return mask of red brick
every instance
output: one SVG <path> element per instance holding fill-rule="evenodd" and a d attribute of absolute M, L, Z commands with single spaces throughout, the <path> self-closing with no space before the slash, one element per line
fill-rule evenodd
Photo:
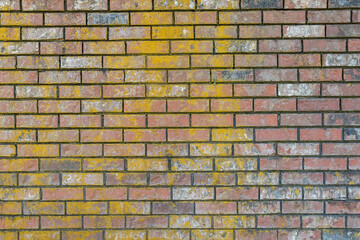
<path fill-rule="evenodd" d="M 263 170 L 301 170 L 302 168 L 302 159 L 300 158 L 291 158 L 285 157 L 287 158 L 260 158 L 260 169 Z"/>
<path fill-rule="evenodd" d="M 236 115 L 236 125 L 237 127 L 242 126 L 277 126 L 277 115 L 275 114 L 253 114 L 243 115 L 239 114 L 241 115 Z"/>
<path fill-rule="evenodd" d="M 304 161 L 304 168 L 308 170 L 346 170 L 347 160 L 344 158 L 305 158 Z M 349 163 L 350 165 L 350 160 Z"/>
<path fill-rule="evenodd" d="M 318 155 L 319 153 L 319 144 L 315 143 L 280 143 L 282 144 L 278 144 L 278 154 L 281 155 Z"/>
<path fill-rule="evenodd" d="M 326 11 L 309 11 L 308 14 L 308 22 L 311 23 L 327 23 L 329 22 L 334 23 L 345 23 L 350 22 L 350 11 L 344 10 L 330 10 Z"/>
<path fill-rule="evenodd" d="M 313 68 L 311 69 L 300 69 L 299 74 L 300 72 L 300 81 L 341 81 L 342 79 L 342 69 L 319 69 Z M 311 40 L 304 40 L 304 46 L 306 41 L 313 41 Z M 318 40 L 321 41 L 323 40 Z"/>
<path fill-rule="evenodd" d="M 229 126 L 233 126 L 234 118 L 232 114 L 193 114 L 191 120 L 192 126 L 197 127 L 218 127 L 222 126 L 224 127 Z"/>
<path fill-rule="evenodd" d="M 298 110 L 301 111 L 335 111 L 339 110 L 340 106 L 339 105 L 339 99 L 332 99 L 326 98 L 328 99 L 299 99 L 298 102 Z"/>
<path fill-rule="evenodd" d="M 295 129 L 272 129 L 268 128 L 270 129 L 256 129 L 255 131 L 255 135 L 256 141 L 292 141 L 297 140 L 297 130 Z"/>
<path fill-rule="evenodd" d="M 320 55 L 316 54 L 301 54 L 303 55 L 297 54 L 293 54 L 295 55 L 279 55 L 279 66 L 282 67 L 300 67 L 317 66 L 321 66 L 320 57 Z"/>
<path fill-rule="evenodd" d="M 298 216 L 268 216 L 264 215 L 266 216 L 259 216 L 258 219 L 258 227 L 261 228 L 296 228 L 300 227 L 300 217 Z"/>
<path fill-rule="evenodd" d="M 255 99 L 254 105 L 255 111 L 263 111 L 261 112 L 268 111 L 295 111 L 296 109 L 296 100 L 294 99 Z"/>
<path fill-rule="evenodd" d="M 276 10 L 278 11 L 264 11 L 264 23 L 305 23 L 305 11 L 280 11 Z"/>
<path fill-rule="evenodd" d="M 37 1 L 31 0 L 25 0 L 22 2 L 22 6 L 23 10 L 28 11 L 63 11 L 64 9 L 64 1 L 52 0 L 35 0 Z"/>
<path fill-rule="evenodd" d="M 342 139 L 342 129 L 330 129 L 332 128 L 324 129 L 314 128 L 310 128 L 308 129 L 300 129 L 300 140 L 303 141 L 341 141 Z"/>

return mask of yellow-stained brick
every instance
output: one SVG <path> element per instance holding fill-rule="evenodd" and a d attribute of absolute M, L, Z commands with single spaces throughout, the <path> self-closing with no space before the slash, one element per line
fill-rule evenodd
<path fill-rule="evenodd" d="M 41 142 L 77 142 L 79 139 L 79 134 L 78 130 L 38 130 L 38 141 Z"/>
<path fill-rule="evenodd" d="M 60 178 L 59 174 L 55 173 L 27 173 L 25 174 L 19 174 L 19 185 L 22 186 L 40 186 L 55 185 L 59 185 L 60 183 Z"/>
<path fill-rule="evenodd" d="M 39 200 L 40 198 L 40 189 L 38 188 L 0 188 L 0 200 L 4 201 L 5 200 L 10 201 L 29 200 Z"/>
<path fill-rule="evenodd" d="M 193 12 L 189 11 L 183 12 L 185 11 L 177 11 L 179 12 L 175 12 L 175 23 L 176 25 L 189 24 L 216 24 L 216 18 L 217 13 L 216 12 L 204 11 L 199 11 Z"/>
<path fill-rule="evenodd" d="M 36 131 L 34 130 L 0 130 L 0 142 L 35 142 L 36 140 Z"/>
<path fill-rule="evenodd" d="M 43 23 L 43 15 L 38 13 L 2 13 L 1 16 L 1 25 L 16 26 L 35 26 L 42 25 Z"/>
<path fill-rule="evenodd" d="M 186 40 L 182 41 L 172 41 L 171 44 L 171 49 L 172 53 L 209 53 L 213 52 L 213 42 L 209 40 L 191 41 Z"/>
<path fill-rule="evenodd" d="M 187 97 L 188 95 L 188 86 L 186 85 L 147 85 L 147 97 Z"/>
<path fill-rule="evenodd" d="M 107 29 L 104 27 L 69 27 L 65 29 L 65 39 L 74 40 L 105 40 L 107 37 Z"/>
<path fill-rule="evenodd" d="M 215 141 L 251 141 L 253 138 L 253 133 L 252 129 L 231 129 L 228 128 L 224 129 L 213 129 L 212 132 L 212 140 Z"/>
<path fill-rule="evenodd" d="M 55 144 L 30 144 L 26 145 L 18 145 L 18 156 L 29 157 L 50 157 L 59 156 L 59 146 Z"/>
<path fill-rule="evenodd" d="M 16 97 L 19 98 L 56 98 L 57 96 L 57 91 L 56 87 L 52 86 L 16 86 Z"/>
<path fill-rule="evenodd" d="M 130 16 L 131 21 L 131 25 L 164 25 L 171 24 L 173 23 L 172 14 L 171 12 L 142 12 L 140 13 L 131 13 L 131 18 Z"/>
<path fill-rule="evenodd" d="M 100 98 L 101 94 L 101 87 L 99 86 L 60 86 L 59 89 L 59 97 L 62 98 Z"/>
<path fill-rule="evenodd" d="M 200 143 L 197 144 L 193 143 L 195 144 L 190 144 L 190 155 L 193 156 L 230 156 L 232 153 L 232 145 L 230 144 L 203 144 L 205 143 L 200 144 Z"/>
<path fill-rule="evenodd" d="M 18 233 L 15 231 L 8 231 L 2 230 L 4 231 L 0 232 L 0 239 L 7 240 L 18 240 Z"/>
<path fill-rule="evenodd" d="M 124 159 L 120 158 L 85 158 L 84 161 L 84 165 L 83 167 L 85 171 L 119 171 L 124 170 Z"/>
<path fill-rule="evenodd" d="M 82 224 L 82 217 L 80 216 L 42 216 L 41 219 L 41 228 L 44 229 L 53 229 L 55 228 L 60 229 L 77 228 L 81 228 Z"/>
<path fill-rule="evenodd" d="M 16 174 L 4 173 L 0 173 L 0 186 L 16 186 L 17 184 L 17 179 Z M 1 204 L 0 206 L 0 213 L 1 211 Z"/>
<path fill-rule="evenodd" d="M 107 212 L 107 203 L 105 202 L 67 202 L 66 206 L 66 210 L 67 214 L 71 215 L 76 214 L 74 215 L 83 214 L 106 214 Z"/>
<path fill-rule="evenodd" d="M 195 37 L 198 38 L 202 39 L 203 38 L 207 38 L 211 39 L 213 38 L 217 39 L 226 38 L 237 38 L 237 27 L 235 26 L 196 26 L 195 29 Z"/>
<path fill-rule="evenodd" d="M 215 41 L 215 51 L 216 53 L 220 53 L 247 52 L 256 52 L 257 50 L 257 45 L 256 41 L 250 40 L 218 40 L 220 41 Z"/>
<path fill-rule="evenodd" d="M 159 0 L 155 0 L 154 3 L 154 9 L 157 10 L 175 10 L 190 9 L 194 9 L 195 7 L 195 0 L 179 0 L 175 1 Z"/>
<path fill-rule="evenodd" d="M 204 185 L 208 186 L 213 185 L 211 186 L 224 185 L 235 185 L 236 183 L 235 178 L 235 174 L 233 173 L 198 173 L 200 174 L 195 173 L 194 184 L 197 186 L 204 186 Z"/>
<path fill-rule="evenodd" d="M 213 169 L 213 162 L 211 158 L 201 158 L 191 159 L 185 158 L 182 158 L 178 159 L 172 159 L 171 162 L 171 170 L 174 171 L 212 171 Z"/>
<path fill-rule="evenodd" d="M 230 230 L 193 230 L 191 233 L 192 239 L 203 240 L 216 240 L 220 239 L 225 240 L 233 240 L 233 232 Z"/>
<path fill-rule="evenodd" d="M 60 240 L 60 231 L 22 231 L 20 232 L 19 233 L 19 240 L 30 240 L 28 239 L 35 240 L 42 240 L 47 239 L 56 240 Z"/>
<path fill-rule="evenodd" d="M 128 159 L 127 162 L 127 167 L 128 171 L 164 171 L 168 170 L 168 160 L 164 159 Z"/>
<path fill-rule="evenodd" d="M 62 239 L 71 240 L 90 240 L 103 239 L 102 236 L 102 231 L 98 230 L 99 231 L 91 231 L 88 230 L 84 231 L 63 231 L 62 234 Z M 86 226 L 85 228 L 87 228 Z"/>
<path fill-rule="evenodd" d="M 104 56 L 104 66 L 105 68 L 118 69 L 140 68 L 144 68 L 145 66 L 145 57 L 143 56 Z"/>
<path fill-rule="evenodd" d="M 0 215 L 21 215 L 22 213 L 21 208 L 21 202 L 0 202 Z M 1 233 L 0 235 L 0 240 L 1 238 Z M 6 237 L 5 239 L 7 239 Z"/>
<path fill-rule="evenodd" d="M 37 216 L 5 216 L 0 218 L 1 229 L 35 229 L 39 228 L 39 217 Z"/>
<path fill-rule="evenodd" d="M 65 204 L 62 202 L 24 202 L 24 214 L 27 215 L 61 215 L 65 214 Z"/>
<path fill-rule="evenodd" d="M 150 202 L 127 202 L 121 201 L 123 202 L 110 202 L 110 207 L 109 214 L 150 214 Z"/>
<path fill-rule="evenodd" d="M 3 40 L 20 40 L 20 28 L 9 28 L 1 27 L 0 30 L 0 39 Z"/>
<path fill-rule="evenodd" d="M 162 240 L 166 239 L 177 240 L 191 239 L 188 237 L 190 236 L 190 231 L 186 230 L 149 230 L 149 233 L 148 240 Z M 192 239 L 196 239 L 197 238 L 192 238 Z"/>
<path fill-rule="evenodd" d="M 58 69 L 59 67 L 59 59 L 58 57 L 48 56 L 18 56 L 17 59 L 17 67 L 21 69 Z"/>
<path fill-rule="evenodd" d="M 245 171 L 257 170 L 257 162 L 256 158 L 215 158 L 215 169 L 218 171 L 242 171 L 247 170 Z"/>
<path fill-rule="evenodd" d="M 165 70 L 126 70 L 125 73 L 125 82 L 132 82 L 130 83 L 136 82 L 157 83 L 161 83 L 166 82 L 166 74 Z"/>
<path fill-rule="evenodd" d="M 239 1 L 237 0 L 218 0 L 214 1 L 204 0 L 199 0 L 198 3 L 198 9 L 219 9 L 226 10 L 235 9 L 239 9 Z"/>
<path fill-rule="evenodd" d="M 148 68 L 185 68 L 189 67 L 189 56 L 147 56 L 147 60 Z"/>
<path fill-rule="evenodd" d="M 103 174 L 99 173 L 63 173 L 62 176 L 62 184 L 65 185 L 103 185 Z"/>
<path fill-rule="evenodd" d="M 81 136 L 81 142 L 121 142 L 122 140 L 122 130 L 108 129 L 104 129 L 102 130 L 81 130 L 80 134 Z"/>
<path fill-rule="evenodd" d="M 194 34 L 193 27 L 191 26 L 183 26 L 185 27 L 179 26 L 172 26 L 170 27 L 153 27 L 152 33 L 152 37 L 155 39 L 181 39 L 194 38 Z"/>
<path fill-rule="evenodd" d="M 231 55 L 192 55 L 191 58 L 191 63 L 192 67 L 232 67 L 233 65 L 233 56 Z"/>
<path fill-rule="evenodd" d="M 154 53 L 169 53 L 169 42 L 167 41 L 128 41 L 127 44 L 127 53 L 143 54 Z"/>
<path fill-rule="evenodd" d="M 28 172 L 37 171 L 38 169 L 38 160 L 34 158 L 33 159 L 29 158 L 31 159 L 15 158 L 17 159 L 0 159 L 0 171 L 2 172 L 6 172 L 10 171 L 13 172 L 24 171 Z"/>
<path fill-rule="evenodd" d="M 95 216 L 84 216 L 84 228 L 90 228 L 103 229 L 120 228 L 124 227 L 125 221 L 125 216 L 121 216 L 117 215 L 118 216 L 113 216 L 105 215 L 107 216 L 102 215 L 99 215 Z M 75 236 L 74 240 L 77 240 L 76 235 Z M 90 238 L 87 238 L 83 240 L 87 240 Z"/>
<path fill-rule="evenodd" d="M 146 239 L 146 231 L 144 230 L 106 230 L 105 233 L 105 239 L 108 240 L 142 240 Z"/>
<path fill-rule="evenodd" d="M 87 54 L 124 54 L 125 52 L 125 45 L 123 41 L 99 41 L 95 42 L 84 42 L 84 53 Z"/>

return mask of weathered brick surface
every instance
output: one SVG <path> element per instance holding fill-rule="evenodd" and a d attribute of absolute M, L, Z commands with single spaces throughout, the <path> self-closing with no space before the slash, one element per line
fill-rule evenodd
<path fill-rule="evenodd" d="M 0 0 L 0 240 L 54 239 L 59 240 L 105 240 L 136 239 L 143 240 L 176 239 L 187 240 L 269 240 L 359 240 L 360 233 L 360 0 L 21 0 Z"/>

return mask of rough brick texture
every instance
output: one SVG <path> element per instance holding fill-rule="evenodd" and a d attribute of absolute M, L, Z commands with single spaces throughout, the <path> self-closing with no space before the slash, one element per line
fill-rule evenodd
<path fill-rule="evenodd" d="M 0 0 L 0 240 L 120 240 L 124 239 L 151 240 L 169 239 L 174 240 L 360 240 L 360 0 Z"/>

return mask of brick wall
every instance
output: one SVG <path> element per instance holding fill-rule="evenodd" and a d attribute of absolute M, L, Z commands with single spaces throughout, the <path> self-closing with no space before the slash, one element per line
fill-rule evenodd
<path fill-rule="evenodd" d="M 353 240 L 360 238 L 360 0 L 77 0 L 0 0 L 0 230 L 0 240 L 50 239 L 77 240 L 163 239 L 292 240 Z"/>

